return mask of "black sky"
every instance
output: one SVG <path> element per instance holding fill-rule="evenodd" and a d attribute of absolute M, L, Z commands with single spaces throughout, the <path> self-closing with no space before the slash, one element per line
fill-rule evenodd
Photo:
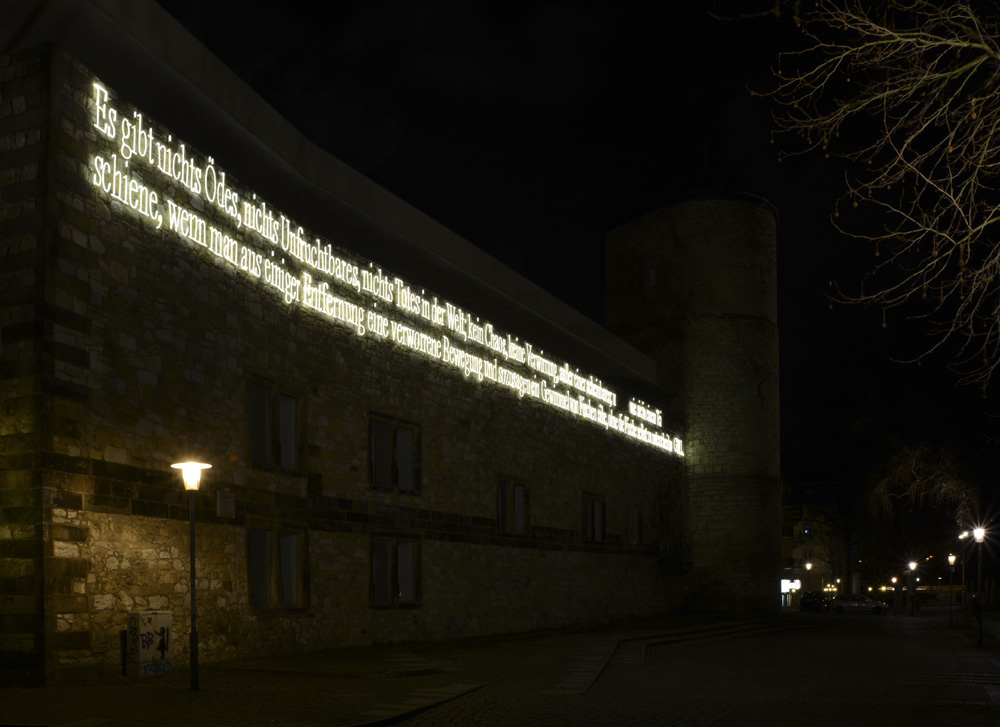
<path fill-rule="evenodd" d="M 977 390 L 954 388 L 956 378 L 937 359 L 918 367 L 890 363 L 923 345 L 893 319 L 884 331 L 878 313 L 828 304 L 829 280 L 856 285 L 870 261 L 865 251 L 835 235 L 829 222 L 839 171 L 833 163 L 808 158 L 778 165 L 767 100 L 752 95 L 746 88 L 766 89 L 778 52 L 800 41 L 789 18 L 714 19 L 708 12 L 773 8 L 772 2 L 663 3 L 659 4 L 539 2 L 522 6 L 483 2 L 343 2 L 324 4 L 164 0 L 165 8 L 315 143 L 592 318 L 603 320 L 603 241 L 608 229 L 677 196 L 698 191 L 746 191 L 766 197 L 778 208 L 783 467 L 794 477 L 809 477 L 824 437 L 851 424 L 866 409 L 889 409 L 921 436 L 955 438 L 972 453 L 983 452 L 987 407 Z"/>

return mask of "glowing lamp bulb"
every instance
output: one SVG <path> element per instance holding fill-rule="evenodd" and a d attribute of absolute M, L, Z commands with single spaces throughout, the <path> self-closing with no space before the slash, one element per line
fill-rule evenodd
<path fill-rule="evenodd" d="M 973 535 L 977 543 L 983 543 L 985 535 L 985 531 L 982 527 L 973 529 Z"/>
<path fill-rule="evenodd" d="M 213 465 L 202 463 L 194 462 L 172 463 L 171 468 L 181 469 L 185 490 L 198 490 L 200 481 L 201 470 L 211 468 Z"/>
<path fill-rule="evenodd" d="M 954 566 L 956 560 L 956 556 L 953 554 L 949 554 L 948 559 L 949 565 Z"/>

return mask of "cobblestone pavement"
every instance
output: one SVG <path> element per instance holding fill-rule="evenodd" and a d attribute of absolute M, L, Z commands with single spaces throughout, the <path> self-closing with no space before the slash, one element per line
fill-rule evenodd
<path fill-rule="evenodd" d="M 284 658 L 201 665 L 201 691 L 191 692 L 186 670 L 146 681 L 113 681 L 85 686 L 0 690 L 0 726 L 97 727 L 138 724 L 157 725 L 404 725 L 412 727 L 435 725 L 574 725 L 745 725 L 802 722 L 813 725 L 971 725 L 1000 725 L 1000 659 L 963 633 L 924 617 L 836 617 L 819 614 L 788 614 L 765 622 L 725 622 L 708 619 L 666 619 L 593 632 L 534 635 L 432 645 L 346 649 Z"/>

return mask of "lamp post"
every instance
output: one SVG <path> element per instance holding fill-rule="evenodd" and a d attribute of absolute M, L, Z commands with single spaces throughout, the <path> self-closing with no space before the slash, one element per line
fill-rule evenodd
<path fill-rule="evenodd" d="M 973 535 L 978 547 L 977 568 L 978 572 L 977 577 L 977 585 L 976 606 L 978 630 L 978 637 L 977 644 L 982 647 L 984 643 L 983 630 L 982 599 L 982 581 L 981 577 L 982 557 L 982 546 L 985 536 L 985 530 L 981 527 L 973 529 Z"/>
<path fill-rule="evenodd" d="M 190 689 L 199 690 L 198 657 L 198 641 L 196 623 L 197 614 L 196 609 L 196 572 L 195 549 L 195 517 L 196 495 L 200 483 L 201 470 L 211 468 L 211 464 L 188 462 L 171 464 L 171 468 L 181 469 L 185 489 L 190 493 L 190 580 L 191 602 L 190 655 Z"/>
<path fill-rule="evenodd" d="M 953 554 L 948 554 L 949 572 L 949 628 L 954 628 L 954 610 L 953 612 L 954 599 L 952 583 L 954 573 L 956 556 Z"/>
<path fill-rule="evenodd" d="M 963 591 L 962 592 L 962 605 L 963 609 L 967 607 L 967 593 L 965 573 L 966 550 L 967 540 L 971 535 L 969 531 L 965 530 L 958 536 L 962 543 L 962 579 L 961 579 Z"/>
<path fill-rule="evenodd" d="M 917 563 L 913 561 L 908 563 L 910 571 L 908 578 L 907 587 L 910 600 L 909 605 L 910 616 L 915 615 L 916 605 L 916 579 L 915 572 L 917 567 Z"/>

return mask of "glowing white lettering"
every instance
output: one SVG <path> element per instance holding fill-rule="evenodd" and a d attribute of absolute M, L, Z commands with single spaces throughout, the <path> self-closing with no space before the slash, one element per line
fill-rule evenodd
<path fill-rule="evenodd" d="M 127 115 L 116 108 L 106 87 L 93 83 L 92 121 L 101 149 L 93 155 L 89 173 L 91 185 L 100 194 L 203 249 L 228 268 L 257 280 L 287 305 L 297 305 L 331 321 L 349 326 L 359 338 L 368 335 L 433 361 L 441 362 L 469 379 L 502 388 L 634 440 L 683 457 L 683 442 L 662 432 L 662 412 L 630 398 L 627 413 L 617 409 L 617 394 L 597 379 L 549 356 L 450 302 L 443 301 L 368 262 L 334 248 L 333 244 L 312 235 L 253 193 L 235 188 L 211 156 L 202 157 L 134 109 Z"/>
<path fill-rule="evenodd" d="M 159 210 L 159 197 L 157 193 L 129 175 L 128 162 L 123 162 L 120 166 L 117 154 L 112 154 L 110 162 L 100 156 L 95 156 L 92 165 L 94 170 L 91 179 L 92 184 L 141 215 L 155 222 L 158 230 L 163 224 L 162 214 Z"/>

